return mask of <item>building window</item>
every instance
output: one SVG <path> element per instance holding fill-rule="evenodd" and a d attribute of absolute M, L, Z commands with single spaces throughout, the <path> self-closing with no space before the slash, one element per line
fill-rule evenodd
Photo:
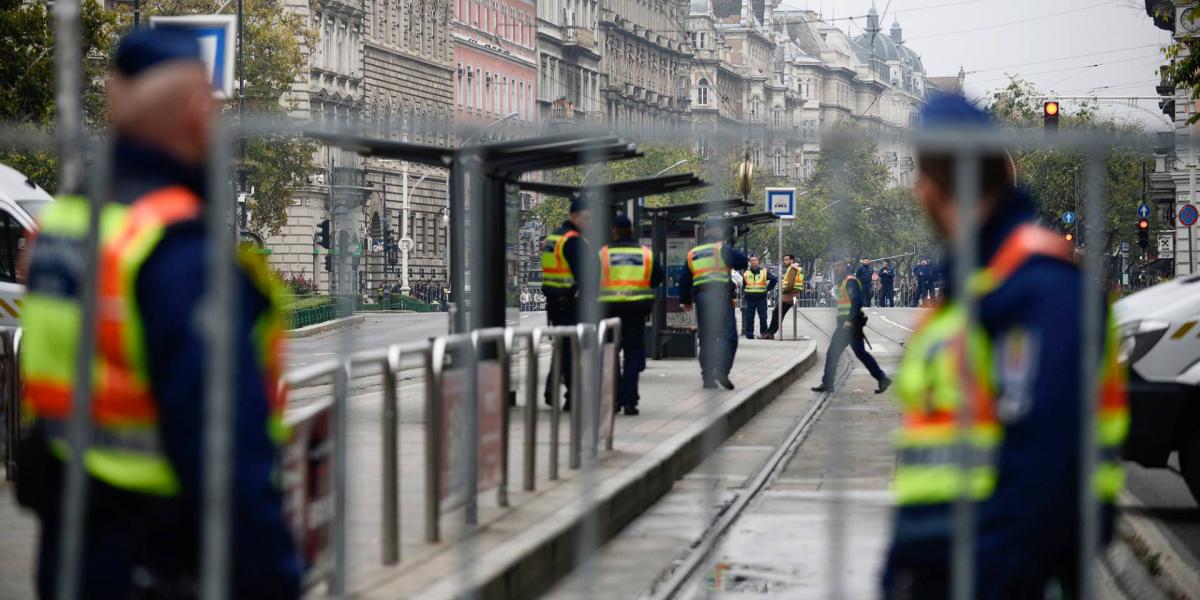
<path fill-rule="evenodd" d="M 784 123 L 784 111 L 782 107 L 776 106 L 773 111 L 773 126 L 778 128 L 779 127 L 783 127 Z"/>
<path fill-rule="evenodd" d="M 785 168 L 784 151 L 782 147 L 777 147 L 774 152 L 772 164 L 773 170 L 773 175 L 778 176 L 783 176 L 785 173 Z"/>
<path fill-rule="evenodd" d="M 761 100 L 758 96 L 754 96 L 751 101 L 750 112 L 750 121 L 757 121 L 760 119 L 761 111 Z"/>
<path fill-rule="evenodd" d="M 709 104 L 709 81 L 703 78 L 699 80 L 697 94 L 697 105 L 706 106 Z"/>

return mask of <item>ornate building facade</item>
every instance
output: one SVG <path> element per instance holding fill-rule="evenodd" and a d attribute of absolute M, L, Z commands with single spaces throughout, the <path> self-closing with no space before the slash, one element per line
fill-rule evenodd
<path fill-rule="evenodd" d="M 454 113 L 458 124 L 485 127 L 498 120 L 505 119 L 522 124 L 533 124 L 538 118 L 536 85 L 538 80 L 537 33 L 537 9 L 534 0 L 456 0 L 453 19 Z"/>
<path fill-rule="evenodd" d="M 544 123 L 562 126 L 600 120 L 604 114 L 599 92 L 601 54 L 596 32 L 599 7 L 599 0 L 539 0 L 537 7 L 537 48 L 539 60 L 538 99 L 539 116 Z"/>
<path fill-rule="evenodd" d="M 618 130 L 650 131 L 658 125 L 680 124 L 688 103 L 687 80 L 691 61 L 686 32 L 688 0 L 600 0 L 597 24 L 597 45 L 600 49 L 599 96 L 606 122 Z"/>

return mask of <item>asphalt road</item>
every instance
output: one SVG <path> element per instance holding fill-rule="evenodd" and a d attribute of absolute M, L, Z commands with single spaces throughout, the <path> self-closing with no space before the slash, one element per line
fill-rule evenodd
<path fill-rule="evenodd" d="M 1179 474 L 1177 456 L 1172 456 L 1170 469 L 1147 469 L 1132 463 L 1126 463 L 1126 488 L 1136 499 L 1139 505 L 1122 509 L 1128 511 L 1138 511 L 1154 520 L 1174 551 L 1183 562 L 1200 571 L 1200 509 Z"/>
<path fill-rule="evenodd" d="M 289 340 L 287 347 L 287 364 L 289 368 L 304 366 L 335 357 L 340 353 L 355 352 L 383 348 L 390 345 L 424 340 L 448 333 L 447 313 L 390 313 L 386 314 L 368 314 L 364 323 L 357 327 L 328 332 L 310 337 Z M 528 312 L 509 314 L 509 326 L 537 326 L 545 324 L 544 312 Z"/>

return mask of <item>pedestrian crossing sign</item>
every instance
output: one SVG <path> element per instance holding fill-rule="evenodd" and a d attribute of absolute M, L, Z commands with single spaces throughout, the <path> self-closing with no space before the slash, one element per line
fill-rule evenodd
<path fill-rule="evenodd" d="M 769 212 L 782 219 L 794 219 L 796 216 L 796 188 L 766 188 L 766 210 Z"/>

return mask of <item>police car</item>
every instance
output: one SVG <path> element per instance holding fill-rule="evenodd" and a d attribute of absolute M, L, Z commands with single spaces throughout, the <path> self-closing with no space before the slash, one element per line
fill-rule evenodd
<path fill-rule="evenodd" d="M 1129 368 L 1129 394 L 1131 428 L 1123 453 L 1124 457 L 1147 467 L 1166 467 L 1169 454 L 1178 451 L 1181 472 L 1194 498 L 1200 503 L 1200 274 L 1174 279 L 1123 298 L 1113 306 L 1121 333 L 1120 358 Z"/>
<path fill-rule="evenodd" d="M 53 197 L 26 176 L 7 166 L 0 163 L 0 327 L 14 327 L 20 324 L 22 299 L 25 292 L 23 266 L 20 260 L 32 234 L 36 229 L 36 218 L 53 201 Z"/>

